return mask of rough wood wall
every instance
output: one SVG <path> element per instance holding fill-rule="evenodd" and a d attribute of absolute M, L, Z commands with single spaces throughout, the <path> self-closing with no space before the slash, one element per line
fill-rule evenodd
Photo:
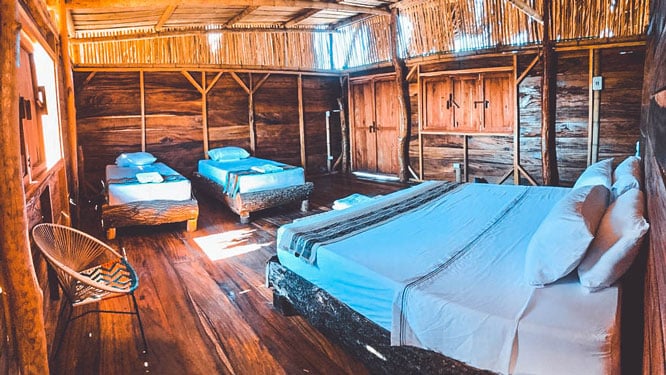
<path fill-rule="evenodd" d="M 643 48 L 603 49 L 600 54 L 601 71 L 604 81 L 604 88 L 601 92 L 600 117 L 599 160 L 610 157 L 623 157 L 635 153 L 635 144 L 639 137 L 640 97 L 644 56 Z M 558 53 L 557 68 L 557 114 L 556 119 L 558 164 L 561 184 L 567 186 L 573 184 L 587 164 L 588 121 L 589 105 L 588 76 L 589 54 L 587 50 Z M 541 122 L 541 63 L 538 63 L 519 85 L 520 163 L 537 181 L 541 182 L 540 126 Z M 475 177 L 481 177 L 495 183 L 512 169 L 513 140 L 511 136 L 468 135 L 467 140 L 468 166 L 468 180 L 473 181 Z M 453 163 L 464 163 L 465 137 L 461 135 L 423 134 L 423 161 L 424 179 L 455 179 Z M 422 74 L 440 71 L 478 69 L 492 67 L 511 66 L 510 57 L 503 57 L 431 64 L 421 66 Z M 418 122 L 418 87 L 414 79 L 410 86 L 411 104 L 414 112 L 412 118 L 414 125 L 410 146 L 411 165 L 417 171 L 419 167 Z M 522 73 L 533 59 L 534 55 L 525 55 L 518 58 L 518 73 Z"/>
<path fill-rule="evenodd" d="M 75 79 L 79 146 L 83 169 L 84 190 L 91 194 L 101 187 L 105 165 L 112 164 L 119 153 L 141 151 L 142 127 L 140 73 L 136 71 L 122 72 L 110 72 L 98 71 L 90 78 L 90 72 L 75 72 Z M 188 177 L 196 168 L 198 160 L 204 158 L 202 96 L 180 71 L 144 72 L 146 150 Z M 256 156 L 268 158 L 296 165 L 301 165 L 297 74 L 271 74 L 254 93 L 254 113 L 256 136 Z M 208 94 L 207 112 L 209 148 L 231 145 L 250 148 L 249 104 L 248 93 L 225 71 Z M 337 109 L 336 99 L 341 95 L 339 77 L 303 76 L 303 91 L 306 159 L 308 173 L 320 173 L 326 169 L 325 111 Z M 332 129 L 335 157 L 339 154 L 339 121 L 331 121 Z M 266 74 L 252 73 L 253 85 L 259 84 Z M 250 73 L 239 73 L 238 77 L 249 87 Z M 201 85 L 201 72 L 189 71 L 190 76 Z M 217 73 L 208 71 L 206 79 L 209 84 Z"/>

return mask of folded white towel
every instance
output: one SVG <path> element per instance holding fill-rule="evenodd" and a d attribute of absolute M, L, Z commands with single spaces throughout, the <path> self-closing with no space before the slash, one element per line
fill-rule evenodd
<path fill-rule="evenodd" d="M 254 171 L 261 173 L 269 173 L 281 171 L 284 169 L 282 167 L 270 164 L 265 164 L 263 165 L 257 166 L 253 166 L 250 168 Z"/>
<path fill-rule="evenodd" d="M 164 181 L 164 180 L 160 173 L 156 172 L 144 172 L 142 173 L 138 173 L 137 172 L 136 177 L 139 183 L 160 183 Z"/>
<path fill-rule="evenodd" d="M 346 197 L 335 200 L 332 207 L 335 210 L 339 210 L 348 208 L 356 204 L 370 200 L 374 199 L 373 198 L 359 193 L 355 193 Z"/>

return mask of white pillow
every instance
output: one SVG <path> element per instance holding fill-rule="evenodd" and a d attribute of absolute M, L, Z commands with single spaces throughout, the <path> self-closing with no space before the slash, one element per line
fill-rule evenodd
<path fill-rule="evenodd" d="M 596 236 L 592 243 L 588 252 L 579 266 L 578 271 L 581 285 L 592 291 L 600 290 L 611 285 L 617 280 L 629 269 L 639 250 L 643 238 L 650 227 L 644 217 L 644 202 L 643 191 L 636 189 L 630 189 L 615 200 L 608 209 L 601 220 Z"/>
<path fill-rule="evenodd" d="M 575 189 L 583 186 L 594 185 L 602 185 L 610 190 L 612 186 L 612 157 L 598 162 L 587 167 L 583 173 L 579 177 L 573 187 Z"/>
<path fill-rule="evenodd" d="M 541 286 L 554 282 L 570 273 L 578 266 L 592 240 L 607 206 L 609 191 L 606 187 L 599 185 L 588 185 L 570 191 L 558 202 L 554 206 L 533 235 L 527 248 L 524 273 L 525 279 L 530 285 Z"/>
<path fill-rule="evenodd" d="M 613 184 L 611 190 L 614 200 L 625 192 L 633 188 L 641 189 L 642 173 L 640 158 L 635 156 L 629 156 L 617 166 L 613 174 Z"/>
<path fill-rule="evenodd" d="M 151 154 L 147 152 L 136 152 L 132 153 L 123 153 L 119 155 L 116 159 L 116 164 L 120 167 L 136 166 L 149 165 L 155 162 L 158 159 Z"/>
<path fill-rule="evenodd" d="M 226 147 L 216 148 L 208 151 L 208 155 L 212 160 L 217 161 L 232 161 L 246 158 L 251 155 L 244 149 L 239 147 L 231 146 Z"/>

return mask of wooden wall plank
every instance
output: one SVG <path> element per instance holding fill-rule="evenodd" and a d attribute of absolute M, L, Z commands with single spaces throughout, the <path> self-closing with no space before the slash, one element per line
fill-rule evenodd
<path fill-rule="evenodd" d="M 298 109 L 297 76 L 288 75 L 272 74 L 259 90 L 254 94 L 255 104 L 255 115 L 257 140 L 256 151 L 257 156 L 276 160 L 295 165 L 300 165 L 300 141 Z"/>

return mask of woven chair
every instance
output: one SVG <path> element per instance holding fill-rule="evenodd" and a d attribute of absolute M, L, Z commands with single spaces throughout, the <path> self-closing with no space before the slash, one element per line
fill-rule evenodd
<path fill-rule="evenodd" d="M 56 273 L 61 288 L 69 303 L 69 313 L 54 355 L 58 353 L 65 332 L 70 322 L 90 313 L 115 313 L 136 315 L 141 333 L 143 344 L 143 354 L 147 353 L 147 344 L 134 292 L 138 285 L 138 276 L 127 260 L 125 254 L 121 255 L 109 246 L 97 239 L 85 233 L 66 226 L 47 223 L 35 225 L 32 231 L 34 241 Z M 72 318 L 74 307 L 99 302 L 103 300 L 122 296 L 129 296 L 132 302 L 133 311 L 88 310 Z"/>

